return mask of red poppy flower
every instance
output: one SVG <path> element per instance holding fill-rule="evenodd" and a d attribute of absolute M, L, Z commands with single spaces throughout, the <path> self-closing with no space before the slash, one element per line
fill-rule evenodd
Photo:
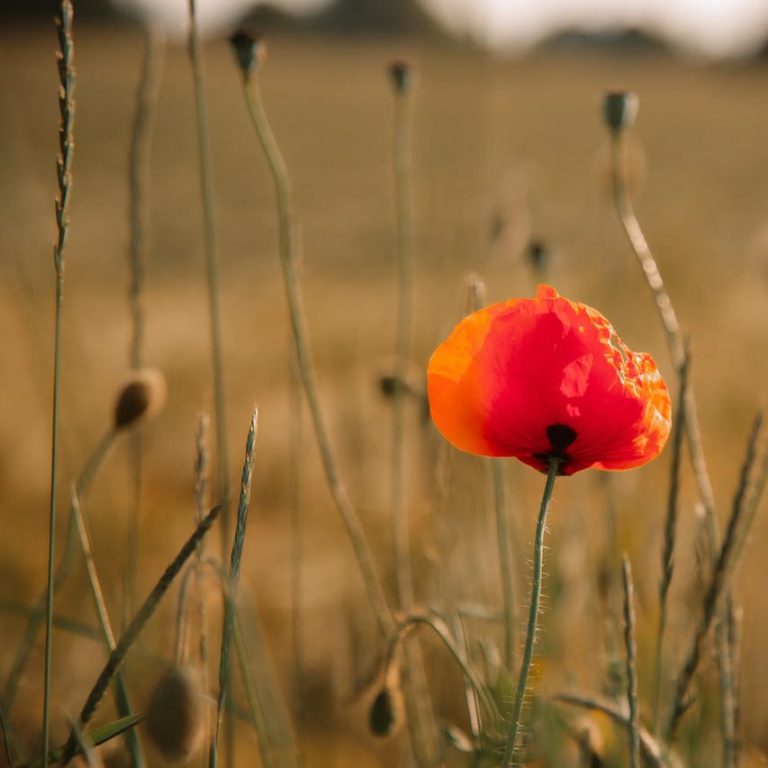
<path fill-rule="evenodd" d="M 593 308 L 563 298 L 550 286 L 539 286 L 536 299 L 513 299 L 486 307 L 464 318 L 430 358 L 428 369 L 428 393 L 432 419 L 445 438 L 459 449 L 480 455 L 516 458 L 546 473 L 550 458 L 560 458 L 559 474 L 569 475 L 590 467 L 608 470 L 632 469 L 658 456 L 670 432 L 670 400 L 668 389 L 649 354 L 631 352 L 621 341 L 608 321 Z"/>

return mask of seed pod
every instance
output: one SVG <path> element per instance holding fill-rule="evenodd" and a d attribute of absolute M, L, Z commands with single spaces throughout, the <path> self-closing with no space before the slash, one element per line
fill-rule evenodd
<path fill-rule="evenodd" d="M 127 429 L 142 421 L 149 419 L 156 415 L 164 407 L 166 396 L 166 389 L 165 378 L 159 370 L 153 369 L 144 369 L 134 373 L 131 378 L 123 387 L 118 396 L 114 411 L 113 423 L 115 430 Z"/>
<path fill-rule="evenodd" d="M 627 91 L 607 92 L 603 104 L 603 115 L 606 123 L 613 132 L 617 133 L 633 125 L 636 119 L 640 101 L 635 93 Z"/>
<path fill-rule="evenodd" d="M 388 72 L 396 92 L 400 94 L 405 93 L 408 89 L 410 85 L 411 73 L 411 67 L 409 63 L 404 60 L 395 60 L 388 66 Z"/>
<path fill-rule="evenodd" d="M 385 685 L 374 698 L 369 711 L 369 729 L 374 736 L 381 738 L 386 738 L 398 730 L 403 719 L 403 708 L 402 693 L 398 687 Z"/>
<path fill-rule="evenodd" d="M 242 28 L 230 36 L 229 41 L 233 47 L 237 62 L 243 74 L 247 76 L 254 70 L 258 72 L 266 58 L 266 45 L 259 32 Z"/>
<path fill-rule="evenodd" d="M 175 665 L 167 670 L 157 683 L 151 695 L 146 712 L 145 724 L 149 737 L 168 762 L 183 762 L 189 759 L 201 744 L 205 726 L 203 699 L 196 674 L 189 666 Z"/>

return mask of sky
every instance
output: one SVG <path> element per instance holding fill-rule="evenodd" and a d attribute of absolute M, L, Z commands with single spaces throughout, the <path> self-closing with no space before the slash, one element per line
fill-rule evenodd
<path fill-rule="evenodd" d="M 757 45 L 768 35 L 768 0 L 419 0 L 423 5 L 449 28 L 502 50 L 530 45 L 554 30 L 574 25 L 597 29 L 623 24 L 647 26 L 657 30 L 689 49 L 717 56 L 734 55 Z M 227 31 L 249 9 L 258 4 L 258 0 L 196 0 L 201 27 L 211 35 Z M 174 33 L 182 35 L 185 27 L 187 0 L 113 0 L 118 5 L 135 8 L 158 17 Z M 316 10 L 328 4 L 330 0 L 269 0 L 271 4 L 294 13 Z"/>

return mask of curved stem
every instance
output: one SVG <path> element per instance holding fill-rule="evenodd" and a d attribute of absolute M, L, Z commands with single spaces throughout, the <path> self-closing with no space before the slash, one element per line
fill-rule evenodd
<path fill-rule="evenodd" d="M 286 166 L 266 115 L 256 77 L 245 75 L 243 81 L 244 94 L 252 121 L 272 174 L 276 192 L 279 223 L 279 252 L 289 310 L 299 371 L 306 396 L 328 487 L 346 528 L 363 578 L 368 597 L 382 632 L 386 633 L 393 627 L 392 619 L 370 549 L 361 523 L 339 475 L 321 407 L 316 377 L 309 346 L 307 325 L 297 271 L 298 248 L 295 241 L 289 180 Z"/>
<path fill-rule="evenodd" d="M 534 547 L 534 559 L 531 596 L 526 636 L 523 655 L 516 693 L 513 713 L 502 763 L 502 768 L 508 768 L 514 756 L 517 737 L 519 730 L 523 706 L 532 659 L 536 635 L 542 583 L 544 550 L 544 536 L 546 529 L 546 520 L 550 505 L 555 481 L 561 462 L 559 458 L 550 458 L 548 473 L 537 522 Z"/>

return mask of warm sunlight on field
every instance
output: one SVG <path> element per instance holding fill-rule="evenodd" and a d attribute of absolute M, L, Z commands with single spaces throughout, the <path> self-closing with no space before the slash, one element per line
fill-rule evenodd
<path fill-rule="evenodd" d="M 607 316 L 629 348 L 653 354 L 677 403 L 678 381 L 654 303 L 612 207 L 609 139 L 600 114 L 605 90 L 628 87 L 640 96 L 640 110 L 627 161 L 637 212 L 691 346 L 691 378 L 721 527 L 725 531 L 751 424 L 768 382 L 768 62 L 698 66 L 665 56 L 537 54 L 513 61 L 438 43 L 354 41 L 296 35 L 271 38 L 261 78 L 264 102 L 289 169 L 301 247 L 301 280 L 320 393 L 341 475 L 365 529 L 391 606 L 396 606 L 390 499 L 392 397 L 382 396 L 381 377 L 394 371 L 397 296 L 395 183 L 392 160 L 394 97 L 386 66 L 401 56 L 413 65 L 413 319 L 407 376 L 416 394 L 404 397 L 404 461 L 416 606 L 443 614 L 489 686 L 504 640 L 490 465 L 448 447 L 423 412 L 427 358 L 467 311 L 466 276 L 473 272 L 486 282 L 488 302 L 534 294 L 538 280 L 526 256 L 531 239 L 547 244 L 544 281 Z M 221 284 L 221 314 L 230 478 L 236 496 L 251 409 L 260 408 L 253 487 L 238 603 L 248 648 L 259 645 L 258 615 L 266 638 L 273 671 L 256 670 L 264 707 L 289 713 L 308 768 L 410 766 L 408 727 L 384 741 L 370 735 L 368 718 L 385 649 L 344 529 L 325 482 L 308 410 L 303 410 L 300 464 L 302 683 L 296 681 L 290 463 L 292 342 L 280 267 L 273 181 L 248 116 L 230 44 L 219 40 L 204 47 Z M 0 381 L 0 681 L 5 682 L 46 577 L 53 337 L 56 124 L 56 40 L 52 27 L 0 27 L 0 158 L 0 325 L 3 347 Z M 549 523 L 543 609 L 532 677 L 530 735 L 523 758 L 538 766 L 627 765 L 626 736 L 606 717 L 553 702 L 555 693 L 578 692 L 625 702 L 620 553 L 628 551 L 635 575 L 640 718 L 652 732 L 661 550 L 672 454 L 669 448 L 653 464 L 621 474 L 590 471 L 557 481 Z M 168 391 L 166 409 L 143 430 L 143 488 L 136 594 L 139 604 L 195 527 L 195 435 L 200 411 L 214 411 L 203 229 L 192 77 L 184 47 L 168 47 L 162 71 L 149 173 L 145 362 L 164 371 Z M 70 485 L 111 423 L 115 398 L 129 371 L 128 254 L 128 149 L 143 40 L 134 28 L 76 24 L 77 112 L 64 306 L 58 552 L 64 547 Z M 764 765 L 768 747 L 768 603 L 764 599 L 766 522 L 763 502 L 735 576 L 734 601 L 743 613 L 740 690 L 741 767 Z M 54 631 L 51 745 L 62 744 L 105 660 L 84 568 L 80 561 L 55 602 L 55 615 L 78 625 Z M 106 599 L 118 637 L 127 622 L 123 587 L 133 495 L 130 437 L 119 435 L 84 502 Z M 694 476 L 685 457 L 664 656 L 662 701 L 666 701 L 699 620 L 709 569 Z M 514 569 L 515 654 L 519 662 L 525 628 L 534 527 L 545 476 L 509 459 L 503 466 Z M 711 631 L 676 743 L 682 766 L 721 766 L 718 665 Z M 451 725 L 471 734 L 462 673 L 439 640 L 423 629 L 426 670 L 445 766 L 497 765 L 499 757 L 463 755 L 441 732 Z M 126 673 L 136 711 L 144 711 L 154 684 L 175 652 L 177 589 L 175 585 L 129 655 Z M 44 632 L 42 627 L 7 716 L 19 765 L 40 755 Z M 233 660 L 232 688 L 237 710 L 237 766 L 262 765 L 250 712 L 250 695 Z M 222 610 L 213 575 L 205 582 L 210 640 L 206 709 L 215 712 Z M 601 744 L 593 763 L 572 736 L 588 729 Z M 101 755 L 109 765 L 129 765 L 117 739 Z M 515 674 L 494 691 L 510 710 Z M 116 718 L 111 691 L 94 722 Z M 212 558 L 222 552 L 217 528 L 206 545 Z M 160 755 L 147 745 L 149 765 L 166 765 Z M 205 747 L 190 764 L 207 764 Z"/>

